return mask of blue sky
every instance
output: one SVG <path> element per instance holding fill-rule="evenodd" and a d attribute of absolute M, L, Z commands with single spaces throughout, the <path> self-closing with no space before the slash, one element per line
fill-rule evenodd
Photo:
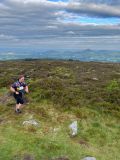
<path fill-rule="evenodd" d="M 120 38 L 120 0 L 60 0 L 1 0 L 0 3 L 0 46 L 12 48 L 20 47 L 25 48 L 29 48 L 29 45 L 31 48 L 54 49 L 88 49 L 88 48 L 93 49 L 119 50 L 120 50 L 120 44 L 119 46 Z"/>

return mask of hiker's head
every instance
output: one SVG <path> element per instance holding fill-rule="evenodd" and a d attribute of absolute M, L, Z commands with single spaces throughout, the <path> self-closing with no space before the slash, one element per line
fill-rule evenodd
<path fill-rule="evenodd" d="M 18 78 L 18 79 L 20 82 L 24 82 L 25 78 L 24 75 L 20 75 Z"/>

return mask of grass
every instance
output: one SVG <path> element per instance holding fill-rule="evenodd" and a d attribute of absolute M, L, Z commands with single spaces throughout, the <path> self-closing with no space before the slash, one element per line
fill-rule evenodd
<path fill-rule="evenodd" d="M 15 115 L 11 107 L 9 111 L 7 107 L 5 111 L 1 105 L 1 112 L 4 113 L 0 116 L 2 120 L 0 127 L 0 138 L 1 142 L 0 149 L 0 158 L 5 160 L 10 159 L 23 159 L 26 154 L 35 157 L 35 159 L 50 159 L 54 157 L 61 157 L 59 156 L 67 157 L 70 159 L 75 159 L 77 160 L 88 155 L 94 156 L 99 160 L 107 160 L 113 158 L 117 160 L 120 158 L 119 152 L 120 142 L 119 144 L 120 137 L 119 132 L 120 128 L 119 123 L 119 119 L 109 116 L 111 115 L 101 114 L 96 111 L 90 109 L 84 108 L 80 109 L 80 111 L 83 115 L 79 118 L 75 117 L 77 111 L 69 111 L 61 113 L 61 111 L 57 110 L 51 105 L 43 105 L 35 104 L 35 106 L 31 106 L 31 110 L 28 110 L 30 106 L 25 108 L 22 115 Z M 73 120 L 78 120 L 78 136 L 71 138 L 69 135 L 68 126 Z M 32 118 L 35 119 L 39 122 L 39 127 L 29 126 L 22 126 L 23 121 L 27 119 L 27 120 Z M 37 115 L 35 108 L 40 111 L 44 109 L 44 114 L 38 113 Z"/>
<path fill-rule="evenodd" d="M 1 77 L 0 80 L 0 135 L 0 160 L 57 160 L 61 158 L 63 160 L 67 159 L 72 160 L 79 160 L 87 156 L 94 156 L 98 160 L 120 160 L 120 155 L 119 151 L 120 145 L 120 95 L 120 77 L 116 75 L 120 72 L 120 64 L 94 63 L 95 62 L 85 63 L 74 61 L 52 61 L 22 61 L 14 62 L 16 61 L 1 62 L 0 75 L 6 75 L 5 79 Z M 26 73 L 26 80 L 30 88 L 30 94 L 26 95 L 26 99 L 29 103 L 24 106 L 22 115 L 16 115 L 14 112 L 15 101 L 14 100 L 9 92 L 9 85 L 18 77 L 16 76 L 21 73 Z M 70 136 L 68 125 L 75 120 L 78 120 L 78 134 L 75 138 Z M 28 125 L 28 126 L 23 125 L 24 120 L 35 119 L 39 125 L 37 126 Z"/>

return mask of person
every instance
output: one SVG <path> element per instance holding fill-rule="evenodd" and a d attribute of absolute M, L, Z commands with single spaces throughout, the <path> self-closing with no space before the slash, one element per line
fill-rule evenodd
<path fill-rule="evenodd" d="M 15 110 L 16 113 L 21 113 L 21 109 L 23 104 L 24 104 L 23 94 L 24 96 L 24 94 L 29 92 L 28 86 L 25 82 L 25 78 L 24 75 L 20 75 L 18 78 L 18 80 L 11 85 L 10 90 L 15 94 L 13 94 L 16 101 L 16 105 Z"/>

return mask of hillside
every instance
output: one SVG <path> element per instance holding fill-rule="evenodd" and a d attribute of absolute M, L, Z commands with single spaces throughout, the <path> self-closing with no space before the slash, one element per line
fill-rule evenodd
<path fill-rule="evenodd" d="M 120 63 L 106 63 L 90 62 L 46 60 L 22 60 L 20 61 L 8 61 L 0 62 L 0 160 L 81 160 L 85 157 L 90 156 L 96 157 L 97 160 L 120 160 L 120 155 L 119 151 L 120 145 Z M 30 93 L 25 96 L 26 103 L 21 115 L 16 115 L 14 112 L 15 101 L 12 96 L 9 90 L 9 86 L 16 80 L 19 74 L 25 74 L 27 83 L 29 84 Z M 71 138 L 68 126 L 76 119 L 78 123 L 78 135 Z M 23 125 L 23 121 L 34 120 L 39 124 L 37 126 L 31 125 Z"/>

